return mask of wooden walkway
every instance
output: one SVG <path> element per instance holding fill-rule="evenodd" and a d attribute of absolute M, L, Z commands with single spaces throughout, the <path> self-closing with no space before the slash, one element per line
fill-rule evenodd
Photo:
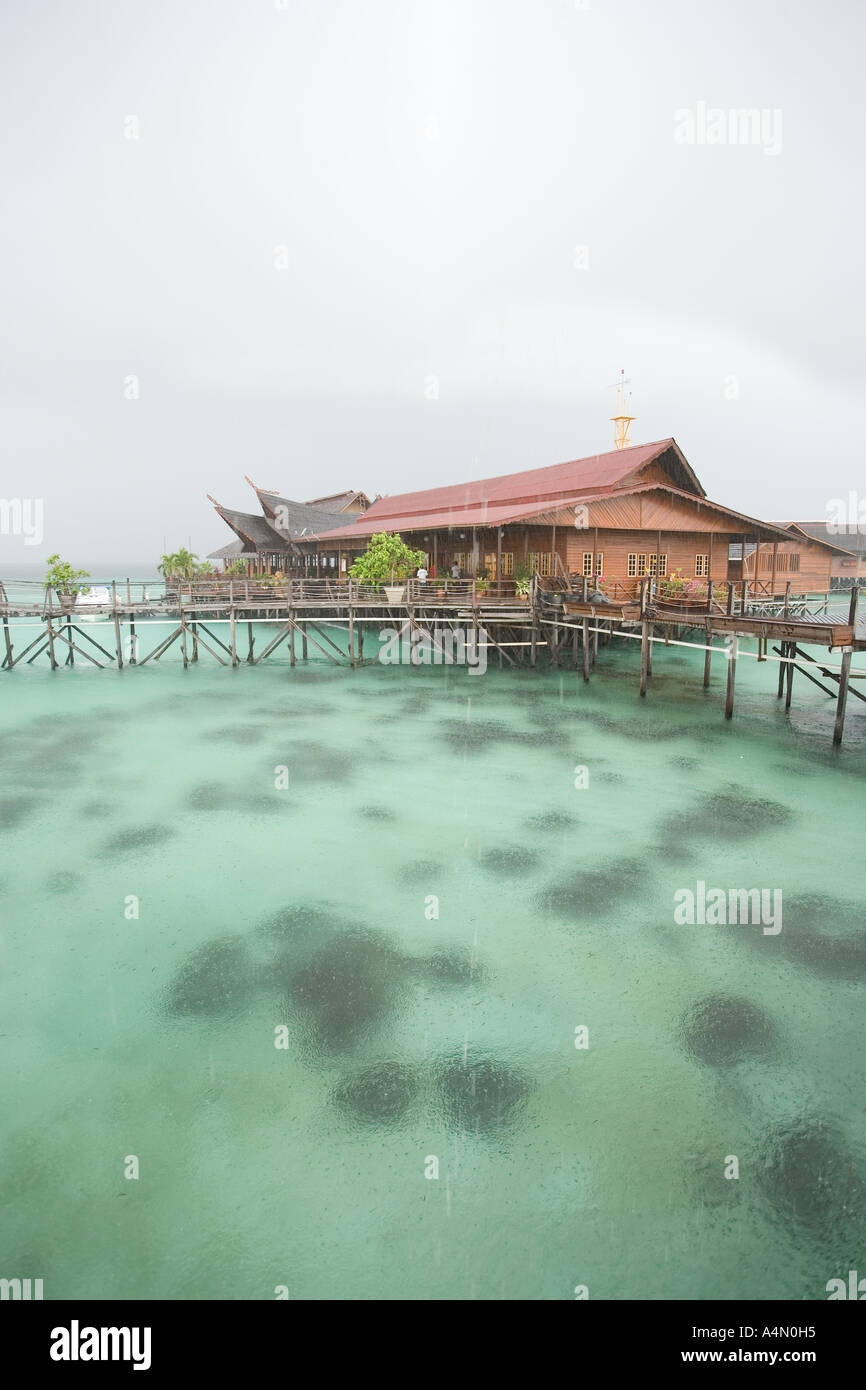
<path fill-rule="evenodd" d="M 841 744 L 848 694 L 866 702 L 866 694 L 851 685 L 866 672 L 850 670 L 853 652 L 866 650 L 866 622 L 858 618 L 858 589 L 852 589 L 845 621 L 824 611 L 750 612 L 748 589 L 728 584 L 726 605 L 708 593 L 706 604 L 688 606 L 657 599 L 647 578 L 612 601 L 600 602 L 561 583 L 536 577 L 525 600 L 516 596 L 511 585 L 489 586 L 473 581 L 409 581 L 401 597 L 386 598 L 381 589 L 346 579 L 293 579 L 279 583 L 257 583 L 249 580 L 175 584 L 157 599 L 137 592 L 132 584 L 111 584 L 106 602 L 72 605 L 34 591 L 31 599 L 10 599 L 0 583 L 0 619 L 3 628 L 2 669 L 9 672 L 46 656 L 52 670 L 75 664 L 76 658 L 96 666 L 141 666 L 158 661 L 177 642 L 186 669 L 205 653 L 221 665 L 260 664 L 287 643 L 290 665 L 309 658 L 310 647 L 330 663 L 354 667 L 378 660 L 378 639 L 372 655 L 364 657 L 365 629 L 400 631 L 415 640 L 425 637 L 434 654 L 446 650 L 445 635 L 468 630 L 505 664 L 535 666 L 542 648 L 551 664 L 581 669 L 588 682 L 602 641 L 607 646 L 614 638 L 641 641 L 640 695 L 645 698 L 651 679 L 654 646 L 680 645 L 704 650 L 704 687 L 710 687 L 713 653 L 726 657 L 725 718 L 732 718 L 738 656 L 779 664 L 778 695 L 790 709 L 795 670 L 836 700 L 833 744 Z M 816 647 L 840 653 L 840 665 L 816 661 L 803 648 Z M 739 640 L 753 638 L 757 651 L 740 651 Z M 36 636 L 22 645 L 19 637 L 36 627 Z M 334 626 L 344 634 L 345 647 L 334 640 Z M 703 640 L 682 640 L 687 630 Z M 155 637 L 159 627 L 171 629 Z"/>

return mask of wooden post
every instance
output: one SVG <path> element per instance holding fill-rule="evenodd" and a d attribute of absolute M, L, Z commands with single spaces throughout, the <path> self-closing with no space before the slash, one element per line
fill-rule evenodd
<path fill-rule="evenodd" d="M 786 666 L 784 660 L 780 659 L 779 666 L 777 698 L 781 698 L 784 691 L 785 685 Z M 781 657 L 783 658 L 789 654 L 789 647 L 787 641 L 781 641 Z"/>
<path fill-rule="evenodd" d="M 117 601 L 117 590 L 116 581 L 112 581 L 112 594 L 113 616 L 116 644 L 116 656 L 118 669 L 122 669 L 123 665 L 122 650 L 122 643 Z"/>
<path fill-rule="evenodd" d="M 349 617 L 348 638 L 350 665 L 353 669 L 355 665 L 355 648 L 354 625 L 354 608 L 350 592 L 349 603 Z"/>
<path fill-rule="evenodd" d="M 852 628 L 856 628 L 858 604 L 859 600 L 859 581 L 855 578 L 850 594 L 849 603 L 849 612 L 848 621 Z M 856 636 L 856 632 L 852 635 Z"/>
<path fill-rule="evenodd" d="M 647 687 L 649 648 L 649 625 L 645 617 L 641 625 L 641 660 L 640 683 L 640 696 L 645 698 Z"/>
<path fill-rule="evenodd" d="M 502 553 L 502 528 L 497 525 L 496 573 L 497 593 L 500 592 L 499 587 L 502 577 L 501 559 Z"/>
<path fill-rule="evenodd" d="M 55 658 L 53 624 L 53 615 L 49 608 L 49 615 L 47 621 L 47 632 L 51 670 L 57 669 L 57 663 Z"/>
<path fill-rule="evenodd" d="M 778 540 L 773 541 L 771 569 L 770 594 L 774 597 L 775 593 L 777 566 L 778 544 Z"/>
<path fill-rule="evenodd" d="M 733 582 L 729 581 L 728 583 L 727 608 L 727 615 L 731 616 L 733 613 L 735 587 Z"/>
<path fill-rule="evenodd" d="M 229 594 L 230 602 L 230 645 L 231 661 L 232 667 L 238 667 L 238 662 L 236 635 L 236 614 L 234 602 L 233 587 L 233 581 L 230 581 L 230 590 Z"/>
<path fill-rule="evenodd" d="M 583 644 L 583 674 L 584 682 L 588 684 L 590 677 L 590 651 L 589 628 L 589 619 L 584 616 L 583 623 L 583 632 L 582 636 Z"/>
<path fill-rule="evenodd" d="M 725 718 L 729 720 L 733 715 L 736 666 L 738 647 L 738 638 L 736 633 L 731 633 L 729 640 L 729 644 L 727 653 L 728 661 Z"/>
<path fill-rule="evenodd" d="M 13 650 L 10 633 L 8 615 L 4 613 L 3 618 L 5 646 L 6 652 L 5 664 L 11 669 L 14 663 Z"/>
<path fill-rule="evenodd" d="M 181 641 L 184 669 L 188 669 L 187 634 L 186 618 L 182 605 L 181 608 L 180 618 L 181 626 Z"/>
<path fill-rule="evenodd" d="M 791 585 L 790 579 L 786 584 L 785 589 L 785 594 L 783 612 L 782 616 L 786 618 L 789 614 L 789 608 Z"/>
<path fill-rule="evenodd" d="M 248 664 L 254 663 L 254 639 L 252 623 L 248 621 L 248 655 L 247 660 Z"/>
<path fill-rule="evenodd" d="M 840 746 L 842 742 L 846 707 L 849 684 L 852 650 L 843 652 L 840 674 L 833 742 L 834 747 Z M 850 594 L 849 607 L 849 623 L 852 627 L 853 635 L 856 636 L 857 613 L 859 598 L 859 581 L 855 578 Z"/>
<path fill-rule="evenodd" d="M 72 639 L 72 633 L 71 616 L 67 614 L 66 623 L 66 638 L 68 646 L 66 660 L 65 664 L 69 666 L 74 666 L 74 647 Z"/>
<path fill-rule="evenodd" d="M 654 625 L 650 624 L 648 628 L 647 661 L 647 672 L 648 676 L 652 676 L 653 656 L 653 649 Z"/>
<path fill-rule="evenodd" d="M 537 606 L 537 588 L 535 575 L 531 577 L 530 596 L 531 611 L 532 619 L 530 657 L 530 663 L 534 668 L 537 658 L 538 617 Z"/>
<path fill-rule="evenodd" d="M 705 689 L 710 686 L 711 678 L 712 644 L 712 628 L 708 622 L 706 632 L 706 640 L 707 646 L 705 651 L 703 684 Z"/>
<path fill-rule="evenodd" d="M 843 655 L 839 679 L 839 684 L 833 738 L 833 746 L 838 747 L 842 743 L 852 652 L 849 648 Z"/>
<path fill-rule="evenodd" d="M 130 615 L 129 625 L 130 643 L 130 651 L 129 664 L 133 665 L 137 664 L 137 659 L 136 650 L 137 640 L 135 630 L 134 616 Z"/>
<path fill-rule="evenodd" d="M 786 696 L 785 707 L 787 711 L 791 706 L 794 671 L 794 657 L 796 653 L 796 642 L 788 644 L 788 655 L 790 659 L 787 666 L 786 675 Z"/>

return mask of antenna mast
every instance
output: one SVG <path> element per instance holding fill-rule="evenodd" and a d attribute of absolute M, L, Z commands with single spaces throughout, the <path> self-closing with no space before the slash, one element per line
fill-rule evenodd
<path fill-rule="evenodd" d="M 616 402 L 616 408 L 617 414 L 610 419 L 615 425 L 615 448 L 619 450 L 629 446 L 630 442 L 630 426 L 635 417 L 628 413 L 631 396 L 629 388 L 631 384 L 630 379 L 626 379 L 622 368 L 619 381 L 615 384 L 617 393 Z"/>

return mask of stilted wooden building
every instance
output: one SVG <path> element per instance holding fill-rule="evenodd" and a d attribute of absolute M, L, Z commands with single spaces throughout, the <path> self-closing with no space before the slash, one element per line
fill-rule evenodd
<path fill-rule="evenodd" d="M 339 567 L 344 570 L 376 532 L 399 532 L 410 545 L 426 553 L 431 576 L 446 574 L 455 564 L 464 576 L 506 581 L 522 568 L 545 577 L 583 577 L 634 585 L 645 576 L 669 577 L 675 574 L 702 583 L 743 577 L 742 555 L 762 545 L 777 550 L 792 543 L 791 533 L 781 526 L 758 520 L 711 500 L 675 440 L 669 439 L 523 472 L 378 499 L 348 528 L 322 530 L 315 538 L 297 542 L 304 550 L 339 546 Z"/>

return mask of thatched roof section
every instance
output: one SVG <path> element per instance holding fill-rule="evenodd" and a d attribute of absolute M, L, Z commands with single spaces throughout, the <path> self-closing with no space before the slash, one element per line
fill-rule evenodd
<path fill-rule="evenodd" d="M 291 544 L 260 515 L 248 514 L 222 507 L 214 498 L 208 495 L 219 514 L 235 532 L 242 542 L 245 553 L 264 552 L 286 552 Z"/>
<path fill-rule="evenodd" d="M 217 550 L 208 554 L 206 558 L 210 560 L 229 560 L 237 558 L 245 554 L 254 554 L 253 550 L 245 550 L 243 541 L 238 539 Z"/>

